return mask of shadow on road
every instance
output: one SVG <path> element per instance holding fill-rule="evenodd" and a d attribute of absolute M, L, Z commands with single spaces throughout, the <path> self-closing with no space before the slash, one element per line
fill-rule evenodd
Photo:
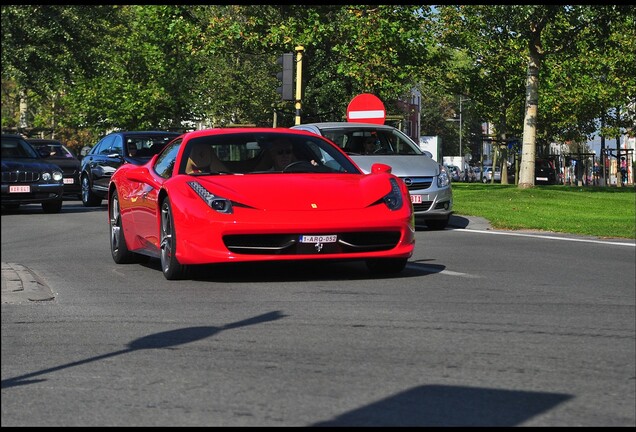
<path fill-rule="evenodd" d="M 117 351 L 61 365 L 12 378 L 5 379 L 1 381 L 1 388 L 3 389 L 45 381 L 45 378 L 32 379 L 41 376 L 65 369 L 82 365 L 88 363 L 144 349 L 162 349 L 181 345 L 214 336 L 221 331 L 278 320 L 287 316 L 278 311 L 267 313 L 247 319 L 227 324 L 220 327 L 191 327 L 152 334 L 135 340 L 128 344 L 127 348 Z"/>
<path fill-rule="evenodd" d="M 425 385 L 416 387 L 348 412 L 333 419 L 312 425 L 320 427 L 364 426 L 423 427 L 482 427 L 486 426 L 495 427 L 515 426 L 572 398 L 572 395 L 555 393 L 506 390 L 463 386 Z"/>

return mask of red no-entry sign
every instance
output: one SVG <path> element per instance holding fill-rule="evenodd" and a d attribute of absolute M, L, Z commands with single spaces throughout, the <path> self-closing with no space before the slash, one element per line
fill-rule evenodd
<path fill-rule="evenodd" d="M 352 122 L 359 122 L 381 124 L 385 124 L 386 112 L 383 102 L 375 95 L 367 93 L 363 93 L 353 98 L 349 104 L 347 110 L 347 121 Z"/>

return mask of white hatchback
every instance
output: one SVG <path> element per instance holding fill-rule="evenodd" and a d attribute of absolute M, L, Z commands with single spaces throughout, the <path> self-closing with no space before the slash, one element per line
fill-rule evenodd
<path fill-rule="evenodd" d="M 291 128 L 306 130 L 330 139 L 346 152 L 364 172 L 369 173 L 373 163 L 383 163 L 392 167 L 392 173 L 401 178 L 409 189 L 416 219 L 424 221 L 430 229 L 439 230 L 444 229 L 448 224 L 450 216 L 453 212 L 453 200 L 450 176 L 445 167 L 425 154 L 413 140 L 401 131 L 391 126 L 365 123 L 347 122 L 326 122 L 297 125 Z"/>

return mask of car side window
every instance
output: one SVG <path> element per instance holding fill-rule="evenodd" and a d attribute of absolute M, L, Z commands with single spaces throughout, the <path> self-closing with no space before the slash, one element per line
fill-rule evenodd
<path fill-rule="evenodd" d="M 88 154 L 93 155 L 95 155 L 100 154 L 102 146 L 103 146 L 103 140 L 101 140 L 91 148 Z"/>
<path fill-rule="evenodd" d="M 98 143 L 99 148 L 98 151 L 100 155 L 108 155 L 110 152 L 110 148 L 112 143 L 114 139 L 114 136 L 107 136 L 100 142 L 102 143 Z"/>
<path fill-rule="evenodd" d="M 124 154 L 123 147 L 123 140 L 121 136 L 117 135 L 116 135 L 110 149 L 109 154 L 112 153 L 117 153 L 118 155 L 122 155 Z"/>
<path fill-rule="evenodd" d="M 182 140 L 180 139 L 165 147 L 159 155 L 155 163 L 154 168 L 157 174 L 163 178 L 169 178 L 172 176 L 174 169 L 177 155 L 182 142 Z"/>

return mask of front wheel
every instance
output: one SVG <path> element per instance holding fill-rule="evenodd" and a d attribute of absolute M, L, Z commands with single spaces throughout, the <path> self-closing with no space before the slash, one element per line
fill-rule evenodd
<path fill-rule="evenodd" d="M 133 253 L 129 251 L 125 241 L 121 215 L 117 190 L 113 190 L 110 200 L 109 207 L 110 240 L 111 255 L 115 263 L 120 264 L 133 262 L 135 257 Z"/>
<path fill-rule="evenodd" d="M 160 256 L 162 272 L 167 280 L 175 280 L 182 279 L 186 273 L 186 266 L 180 264 L 176 257 L 176 234 L 172 212 L 170 203 L 167 197 L 163 199 L 161 206 L 161 223 L 160 242 L 161 252 Z"/>
<path fill-rule="evenodd" d="M 401 272 L 405 267 L 407 263 L 407 258 L 380 258 L 376 259 L 367 259 L 366 264 L 369 271 L 375 274 L 395 274 Z"/>
<path fill-rule="evenodd" d="M 83 176 L 81 182 L 81 197 L 84 207 L 95 207 L 101 204 L 102 199 L 98 196 L 92 191 L 89 178 L 87 176 Z"/>

